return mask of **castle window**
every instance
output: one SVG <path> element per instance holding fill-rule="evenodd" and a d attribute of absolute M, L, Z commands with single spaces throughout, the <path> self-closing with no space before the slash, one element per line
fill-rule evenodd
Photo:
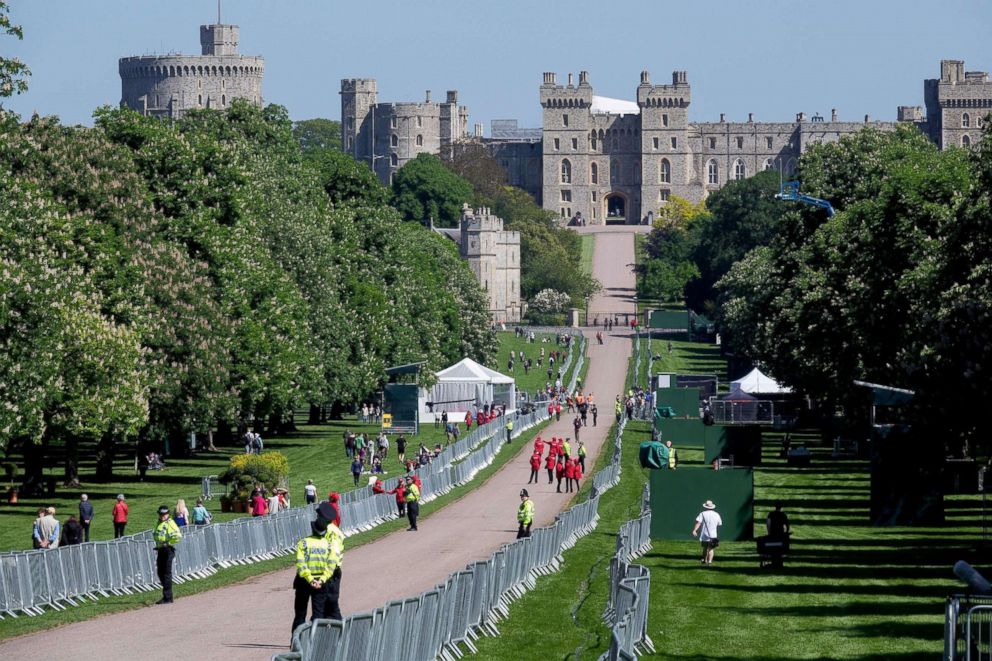
<path fill-rule="evenodd" d="M 578 148 L 578 139 L 576 138 L 572 138 L 572 150 L 577 152 Z"/>
<path fill-rule="evenodd" d="M 561 165 L 561 182 L 566 184 L 571 183 L 571 165 L 568 159 L 563 159 Z"/>
<path fill-rule="evenodd" d="M 596 202 L 597 200 L 597 193 L 596 191 L 592 191 L 591 194 L 591 198 L 592 202 Z"/>
<path fill-rule="evenodd" d="M 390 143 L 391 147 L 398 147 L 398 137 L 395 133 L 390 136 Z"/>
<path fill-rule="evenodd" d="M 963 135 L 961 139 L 961 143 L 962 147 L 969 147 L 971 143 L 970 136 L 968 135 Z"/>
<path fill-rule="evenodd" d="M 201 93 L 199 96 L 198 94 L 198 105 L 202 106 L 203 102 L 203 98 Z"/>
<path fill-rule="evenodd" d="M 653 141 L 653 147 L 656 151 L 659 147 L 659 138 L 654 136 Z"/>
<path fill-rule="evenodd" d="M 616 151 L 617 150 L 619 150 L 619 139 L 615 136 L 612 140 L 612 149 Z"/>
<path fill-rule="evenodd" d="M 394 153 L 390 155 L 390 162 L 392 167 L 398 167 L 398 155 Z"/>
<path fill-rule="evenodd" d="M 563 114 L 562 118 L 562 122 L 564 127 L 568 127 L 569 125 L 569 119 L 568 114 Z"/>
<path fill-rule="evenodd" d="M 764 170 L 772 170 L 774 166 L 773 165 L 773 160 L 769 158 L 765 160 L 764 166 Z"/>
<path fill-rule="evenodd" d="M 740 180 L 744 179 L 746 176 L 746 168 L 745 164 L 742 160 L 738 159 L 735 163 L 734 168 L 734 173 L 735 179 Z"/>
<path fill-rule="evenodd" d="M 226 95 L 222 95 L 222 106 L 226 106 Z"/>
<path fill-rule="evenodd" d="M 423 146 L 423 136 L 419 134 L 416 137 L 416 145 L 419 146 Z"/>
<path fill-rule="evenodd" d="M 708 178 L 708 184 L 718 184 L 718 166 L 715 160 L 709 161 L 707 166 Z"/>
<path fill-rule="evenodd" d="M 391 116 L 393 117 L 390 117 L 390 128 L 394 129 L 397 128 L 397 119 L 395 116 Z"/>
<path fill-rule="evenodd" d="M 670 140 L 671 148 L 673 149 L 677 149 L 677 137 L 672 136 Z"/>
<path fill-rule="evenodd" d="M 665 128 L 669 126 L 669 117 L 667 114 L 663 114 L 662 117 L 662 124 Z"/>
<path fill-rule="evenodd" d="M 610 164 L 610 183 L 613 184 L 619 183 L 620 175 L 620 169 L 619 162 L 613 159 Z"/>
<path fill-rule="evenodd" d="M 744 143 L 744 138 L 742 137 L 737 137 L 736 140 L 737 148 L 739 149 L 743 149 Z"/>
<path fill-rule="evenodd" d="M 667 159 L 662 159 L 660 163 L 659 174 L 659 179 L 660 183 L 671 183 L 671 165 Z"/>
<path fill-rule="evenodd" d="M 668 201 L 670 196 L 670 191 L 667 189 L 662 189 L 659 193 L 659 202 L 664 203 Z"/>
<path fill-rule="evenodd" d="M 222 80 L 222 90 L 226 90 L 226 80 Z"/>
<path fill-rule="evenodd" d="M 559 149 L 560 151 L 560 139 L 558 138 L 554 138 L 554 150 L 558 151 Z"/>
<path fill-rule="evenodd" d="M 593 162 L 590 167 L 590 182 L 593 184 L 598 184 L 598 163 Z"/>
<path fill-rule="evenodd" d="M 423 126 L 423 118 L 420 116 L 418 116 L 417 119 L 417 127 L 419 128 Z"/>
<path fill-rule="evenodd" d="M 561 192 L 561 202 L 572 202 L 572 197 L 571 190 L 567 190 L 563 189 Z"/>
<path fill-rule="evenodd" d="M 970 117 L 969 113 L 963 113 L 961 121 L 961 128 L 970 128 Z"/>
<path fill-rule="evenodd" d="M 590 139 L 590 146 L 591 150 L 595 151 L 597 148 L 597 139 L 595 135 L 593 135 Z"/>
<path fill-rule="evenodd" d="M 202 89 L 202 80 L 197 79 L 197 85 L 198 89 Z"/>
<path fill-rule="evenodd" d="M 711 149 L 715 149 L 716 147 L 716 138 L 712 137 L 710 138 L 709 139 L 709 148 Z"/>
<path fill-rule="evenodd" d="M 768 149 L 772 149 L 773 147 L 773 138 L 771 137 L 766 137 L 766 148 Z"/>

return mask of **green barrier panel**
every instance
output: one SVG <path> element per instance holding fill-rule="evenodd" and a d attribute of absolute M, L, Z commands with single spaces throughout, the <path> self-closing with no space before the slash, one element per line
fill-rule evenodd
<path fill-rule="evenodd" d="M 699 418 L 700 392 L 698 388 L 661 388 L 655 391 L 655 406 L 659 408 L 668 407 L 675 409 L 675 417 L 682 417 Z"/>
<path fill-rule="evenodd" d="M 734 541 L 749 540 L 753 538 L 753 472 L 751 468 L 736 468 L 719 470 L 691 467 L 680 467 L 675 470 L 652 470 L 650 475 L 651 519 L 651 538 L 657 540 L 694 540 L 691 533 L 697 515 L 703 510 L 702 505 L 706 500 L 712 500 L 723 521 L 719 534 L 720 541 Z"/>
<path fill-rule="evenodd" d="M 685 332 L 689 332 L 689 316 L 688 311 L 684 310 L 675 311 L 673 310 L 652 310 L 650 313 L 650 323 L 649 327 L 653 329 L 680 330 Z"/>
<path fill-rule="evenodd" d="M 655 418 L 655 430 L 661 433 L 660 440 L 665 441 L 670 440 L 677 449 L 686 447 L 705 448 L 705 426 L 700 418 Z"/>
<path fill-rule="evenodd" d="M 733 457 L 733 463 L 737 466 L 753 466 L 761 464 L 762 433 L 760 427 L 749 426 L 711 425 L 704 427 L 704 459 L 706 463 L 711 463 L 716 459 Z"/>

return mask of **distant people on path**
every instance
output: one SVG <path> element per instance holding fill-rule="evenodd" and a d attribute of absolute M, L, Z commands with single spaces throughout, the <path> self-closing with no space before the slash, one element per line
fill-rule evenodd
<path fill-rule="evenodd" d="M 210 524 L 212 520 L 212 516 L 209 511 L 205 508 L 204 503 L 202 498 L 199 498 L 192 512 L 192 523 L 195 525 L 206 525 Z"/>
<path fill-rule="evenodd" d="M 520 494 L 521 502 L 518 508 L 517 516 L 518 524 L 518 530 L 516 538 L 518 539 L 526 537 L 530 537 L 532 524 L 534 516 L 534 503 L 529 497 L 527 489 L 521 489 Z"/>
<path fill-rule="evenodd" d="M 417 531 L 417 519 L 419 515 L 419 510 L 420 490 L 412 476 L 407 478 L 407 482 L 404 497 L 406 502 L 407 514 L 408 520 L 410 524 L 408 531 Z"/>
<path fill-rule="evenodd" d="M 353 482 L 356 487 L 359 485 L 359 479 L 362 472 L 363 466 L 361 461 L 359 458 L 355 458 L 351 465 L 351 472 L 353 476 Z"/>
<path fill-rule="evenodd" d="M 187 525 L 187 522 L 191 520 L 190 514 L 184 499 L 181 498 L 177 500 L 173 516 L 176 525 L 183 527 Z"/>
<path fill-rule="evenodd" d="M 304 488 L 305 502 L 307 505 L 311 504 L 315 504 L 317 501 L 317 489 L 314 484 L 312 479 L 308 479 L 307 483 Z"/>
<path fill-rule="evenodd" d="M 701 563 L 708 566 L 712 565 L 715 549 L 719 544 L 718 528 L 723 525 L 722 518 L 716 510 L 716 506 L 710 499 L 703 503 L 703 510 L 697 515 L 691 535 L 700 539 L 702 551 Z"/>
<path fill-rule="evenodd" d="M 583 469 L 580 462 L 577 458 L 574 463 L 573 472 L 573 478 L 575 490 L 578 493 L 580 480 L 582 479 L 583 473 Z"/>
<path fill-rule="evenodd" d="M 175 553 L 175 546 L 182 540 L 182 534 L 176 522 L 170 519 L 168 506 L 163 505 L 158 509 L 159 521 L 153 532 L 153 538 L 155 543 L 157 556 L 157 572 L 160 584 L 162 584 L 163 596 L 156 604 L 168 604 L 173 602 L 172 572 Z"/>
<path fill-rule="evenodd" d="M 579 442 L 577 453 L 578 460 L 582 470 L 584 472 L 586 469 L 585 463 L 587 452 L 583 442 Z"/>
<path fill-rule="evenodd" d="M 115 539 L 123 537 L 125 533 L 125 528 L 128 521 L 128 515 L 129 509 L 123 494 L 117 494 L 117 501 L 112 509 L 112 516 L 114 528 L 114 533 Z"/>
<path fill-rule="evenodd" d="M 557 462 L 555 468 L 555 473 L 557 481 L 557 485 L 556 492 L 561 494 L 561 482 L 565 475 L 565 462 L 562 456 L 558 455 Z"/>
<path fill-rule="evenodd" d="M 596 405 L 597 404 L 593 404 L 590 409 L 590 414 L 591 412 L 593 422 L 593 426 L 596 427 L 597 425 L 598 413 L 598 409 Z"/>
<path fill-rule="evenodd" d="M 267 500 L 267 514 L 272 515 L 278 513 L 282 508 L 280 499 L 278 494 L 274 489 L 273 491 Z"/>
<path fill-rule="evenodd" d="M 531 470 L 528 484 L 537 483 L 539 478 L 539 471 L 541 467 L 542 455 L 535 450 L 530 459 L 530 466 Z"/>
<path fill-rule="evenodd" d="M 79 511 L 79 521 L 82 527 L 84 535 L 84 542 L 90 542 L 90 525 L 94 517 L 94 511 L 92 503 L 89 500 L 87 494 L 82 494 L 80 498 L 80 502 L 78 507 Z"/>
<path fill-rule="evenodd" d="M 545 465 L 546 471 L 547 469 L 548 483 L 549 485 L 553 483 L 554 477 L 554 471 L 556 464 L 555 458 L 555 454 L 549 450 L 549 454 L 546 460 Z"/>
<path fill-rule="evenodd" d="M 569 459 L 565 461 L 564 472 L 564 476 L 566 480 L 566 493 L 572 493 L 573 480 L 575 476 L 575 467 L 576 461 L 573 459 Z"/>
<path fill-rule="evenodd" d="M 70 515 L 68 519 L 62 527 L 60 545 L 65 546 L 81 544 L 83 540 L 83 530 L 81 525 L 75 515 Z"/>
<path fill-rule="evenodd" d="M 580 417 L 576 416 L 573 421 L 574 434 L 576 437 L 576 441 L 578 441 L 580 437 L 580 432 L 582 424 Z"/>

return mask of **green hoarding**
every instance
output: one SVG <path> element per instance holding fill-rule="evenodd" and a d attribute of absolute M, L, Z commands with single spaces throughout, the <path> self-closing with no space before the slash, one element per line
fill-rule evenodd
<path fill-rule="evenodd" d="M 651 538 L 658 540 L 693 540 L 691 533 L 696 516 L 703 510 L 702 503 L 712 499 L 723 521 L 718 537 L 723 541 L 751 540 L 753 536 L 753 472 L 751 468 L 738 468 L 718 470 L 695 467 L 680 467 L 675 470 L 652 470 L 650 476 L 650 493 L 652 513 L 651 526 Z"/>

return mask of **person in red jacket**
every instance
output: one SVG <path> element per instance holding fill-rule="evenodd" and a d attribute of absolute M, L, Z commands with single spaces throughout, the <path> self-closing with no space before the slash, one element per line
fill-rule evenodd
<path fill-rule="evenodd" d="M 557 481 L 557 492 L 561 494 L 561 482 L 564 476 L 565 472 L 565 465 L 563 460 L 559 455 L 555 470 Z"/>
<path fill-rule="evenodd" d="M 534 452 L 539 455 L 543 455 L 545 443 L 539 434 L 534 441 Z"/>
<path fill-rule="evenodd" d="M 556 401 L 555 405 L 555 409 L 556 421 L 560 421 L 561 414 L 562 408 L 561 403 L 560 401 Z"/>
<path fill-rule="evenodd" d="M 466 431 L 469 431 L 471 428 L 473 420 L 472 416 L 471 411 L 467 411 L 465 417 L 464 421 L 466 426 Z"/>
<path fill-rule="evenodd" d="M 548 485 L 552 484 L 554 476 L 554 470 L 556 465 L 555 454 L 549 454 L 546 461 L 545 466 L 547 471 L 548 479 Z"/>
<path fill-rule="evenodd" d="M 488 420 L 486 415 L 483 410 L 480 409 L 477 414 L 476 419 L 477 425 L 480 426 L 484 425 Z"/>
<path fill-rule="evenodd" d="M 397 506 L 399 519 L 406 516 L 406 506 L 404 494 L 405 488 L 405 483 L 401 478 L 395 488 L 388 491 L 389 494 L 394 494 Z"/>
<path fill-rule="evenodd" d="M 541 454 L 535 452 L 530 459 L 531 473 L 528 483 L 529 484 L 538 482 L 539 471 L 541 466 Z"/>
<path fill-rule="evenodd" d="M 117 501 L 112 509 L 112 513 L 115 535 L 115 539 L 123 537 L 128 518 L 129 509 L 123 494 L 118 494 Z"/>
<path fill-rule="evenodd" d="M 372 490 L 374 494 L 381 494 L 385 493 L 384 486 L 381 479 L 377 478 L 375 482 L 373 483 Z"/>
<path fill-rule="evenodd" d="M 566 479 L 566 493 L 572 493 L 572 480 L 574 479 L 575 459 L 570 459 L 565 463 L 564 470 L 564 475 Z"/>
<path fill-rule="evenodd" d="M 575 460 L 574 471 L 573 477 L 576 493 L 579 489 L 579 481 L 582 477 L 582 468 L 581 464 L 579 460 Z"/>
<path fill-rule="evenodd" d="M 548 405 L 548 414 L 549 418 L 554 415 L 555 409 L 555 405 L 553 401 L 550 401 Z"/>
<path fill-rule="evenodd" d="M 327 502 L 329 505 L 328 516 L 327 518 L 329 522 L 340 528 L 341 526 L 341 517 L 339 501 L 341 496 L 336 492 L 329 492 Z"/>

